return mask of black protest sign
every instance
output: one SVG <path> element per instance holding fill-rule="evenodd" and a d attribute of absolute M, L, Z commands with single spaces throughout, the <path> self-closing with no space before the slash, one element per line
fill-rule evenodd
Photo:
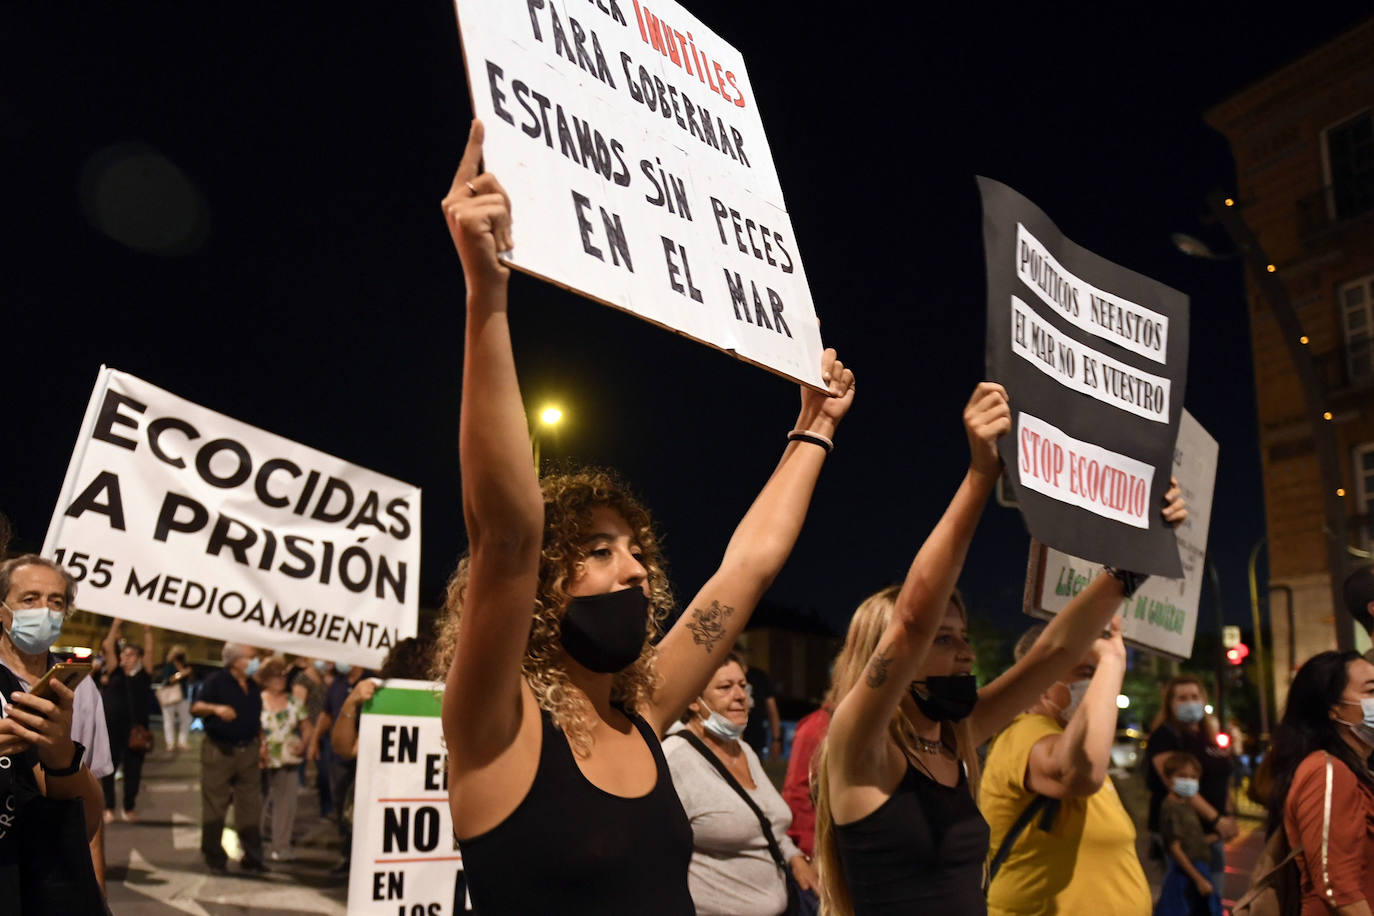
<path fill-rule="evenodd" d="M 1171 288 L 1109 261 L 1068 240 L 1041 209 L 1005 185 L 980 176 L 988 282 L 987 375 L 1007 388 L 1013 413 L 1013 432 L 1001 440 L 1000 450 L 1030 532 L 1042 542 L 1071 555 L 1135 571 L 1178 578 L 1183 574 L 1175 535 L 1159 514 L 1169 486 L 1174 447 L 1185 394 L 1189 336 L 1187 296 Z"/>

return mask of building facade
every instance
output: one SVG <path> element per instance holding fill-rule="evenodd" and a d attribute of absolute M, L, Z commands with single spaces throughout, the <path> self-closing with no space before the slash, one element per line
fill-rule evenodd
<path fill-rule="evenodd" d="M 1212 108 L 1205 119 L 1229 141 L 1237 169 L 1234 200 L 1287 292 L 1301 324 L 1301 342 L 1313 359 L 1326 403 L 1309 405 L 1277 321 L 1253 277 L 1247 272 L 1247 299 L 1251 330 L 1268 539 L 1270 610 L 1279 710 L 1291 679 L 1290 656 L 1298 664 L 1316 652 L 1336 647 L 1337 608 L 1333 607 L 1331 570 L 1324 535 L 1323 486 L 1309 412 L 1326 417 L 1334 428 L 1341 476 L 1339 486 L 1349 542 L 1348 568 L 1367 562 L 1374 543 L 1374 243 L 1374 19 L 1370 19 Z"/>

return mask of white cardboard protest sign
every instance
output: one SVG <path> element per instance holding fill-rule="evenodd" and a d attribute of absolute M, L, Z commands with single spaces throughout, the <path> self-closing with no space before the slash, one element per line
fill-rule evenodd
<path fill-rule="evenodd" d="M 43 554 L 65 565 L 80 581 L 79 607 L 164 628 L 283 651 L 376 667 L 394 643 L 417 632 L 421 490 L 200 406 L 125 373 L 101 367 L 44 544 Z"/>
<path fill-rule="evenodd" d="M 1178 479 L 1188 505 L 1189 517 L 1176 531 L 1184 575 L 1180 580 L 1156 576 L 1149 578 L 1132 599 L 1123 604 L 1123 635 L 1129 643 L 1156 653 L 1182 659 L 1191 657 L 1197 623 L 1218 457 L 1218 444 L 1185 409 L 1181 417 L 1172 473 Z M 1064 609 L 1068 602 L 1103 570 L 1100 565 L 1033 542 L 1027 583 L 1026 612 L 1039 617 L 1050 617 Z"/>
<path fill-rule="evenodd" d="M 353 839 L 348 894 L 349 916 L 451 916 L 465 911 L 467 896 L 461 857 L 454 840 L 447 790 L 448 768 L 440 715 L 443 684 L 435 682 L 394 679 L 383 681 L 359 717 L 357 766 L 354 793 Z"/>
<path fill-rule="evenodd" d="M 673 0 L 604 0 L 571 5 L 561 0 L 457 0 L 457 12 L 475 114 L 485 123 L 484 163 L 511 195 L 515 249 L 503 255 L 512 266 L 806 384 L 824 388 L 820 375 L 821 342 L 815 309 L 749 76 L 738 52 Z"/>

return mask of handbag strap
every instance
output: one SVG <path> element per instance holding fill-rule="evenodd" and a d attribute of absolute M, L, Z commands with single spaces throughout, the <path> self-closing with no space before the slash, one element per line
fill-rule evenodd
<path fill-rule="evenodd" d="M 726 782 L 743 800 L 758 819 L 770 853 L 778 867 L 787 875 L 788 870 L 779 845 L 774 836 L 771 823 L 749 794 L 730 772 L 723 762 L 693 733 L 685 728 L 672 734 L 687 741 L 719 772 Z"/>
<path fill-rule="evenodd" d="M 1232 905 L 1232 912 L 1238 913 L 1245 912 L 1245 908 L 1266 891 L 1271 889 L 1279 873 L 1294 860 L 1304 850 L 1300 845 L 1291 849 L 1284 858 L 1275 864 L 1262 875 L 1255 878 L 1252 882 L 1250 889 Z M 1284 829 L 1281 825 L 1278 830 Z"/>
<path fill-rule="evenodd" d="M 1328 902 L 1332 900 L 1332 889 L 1329 874 L 1329 842 L 1331 811 L 1333 775 L 1333 768 L 1331 756 L 1328 752 L 1323 751 L 1325 766 L 1324 808 L 1322 834 L 1322 859 L 1321 868 L 1324 888 Z"/>
<path fill-rule="evenodd" d="M 1038 793 L 1021 813 L 1006 834 L 990 862 L 984 884 L 983 890 L 986 895 L 992 881 L 1009 855 L 1016 841 L 1037 815 L 1041 813 L 1040 829 L 1048 831 L 1052 828 L 1060 808 L 1060 800 Z"/>

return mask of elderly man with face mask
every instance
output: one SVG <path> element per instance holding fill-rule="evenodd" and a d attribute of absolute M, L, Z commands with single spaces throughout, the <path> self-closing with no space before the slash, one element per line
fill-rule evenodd
<path fill-rule="evenodd" d="M 259 687 L 252 679 L 259 665 L 255 648 L 230 642 L 223 646 L 223 668 L 208 678 L 191 710 L 193 715 L 202 717 L 205 735 L 202 747 L 202 853 L 212 872 L 223 873 L 228 865 L 221 838 L 229 805 L 233 802 L 235 825 L 244 851 L 240 867 L 245 872 L 264 872 L 260 824 L 263 804 L 259 763 L 265 760 L 265 750 L 260 738 L 262 701 Z"/>
<path fill-rule="evenodd" d="M 100 693 L 88 677 L 72 691 L 56 681 L 47 700 L 14 691 L 28 691 L 53 664 L 49 649 L 58 637 L 67 612 L 73 608 L 75 580 L 56 563 L 30 553 L 0 563 L 0 711 L 0 759 L 0 811 L 11 811 L 35 789 L 52 799 L 81 798 L 86 809 L 92 883 L 100 881 L 93 894 L 103 889 L 103 859 L 100 833 L 102 796 L 95 778 L 113 771 Z M 11 818 L 0 837 L 0 909 L 16 906 L 23 912 L 30 902 L 10 896 L 17 892 L 6 880 L 16 862 L 5 860 L 18 853 L 27 833 L 20 813 L 17 831 Z M 53 849 L 54 853 L 67 857 L 73 877 L 85 870 L 79 839 L 75 839 L 78 849 Z"/>
<path fill-rule="evenodd" d="M 1127 662 L 1120 618 L 1114 620 L 1108 635 L 1099 639 L 1066 680 L 1053 684 L 1028 711 L 1015 719 L 996 739 L 990 749 L 982 777 L 979 806 L 990 828 L 990 856 L 995 869 L 988 891 L 988 914 L 1112 913 L 1116 916 L 1150 916 L 1152 897 L 1136 852 L 1136 830 L 1107 773 L 1118 713 L 1117 703 Z M 1018 660 L 1026 654 L 1045 627 L 1040 625 L 1027 632 L 1015 647 Z"/>

